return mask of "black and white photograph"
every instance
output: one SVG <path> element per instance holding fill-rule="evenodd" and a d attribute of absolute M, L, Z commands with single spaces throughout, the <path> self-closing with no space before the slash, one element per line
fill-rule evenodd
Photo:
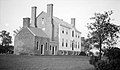
<path fill-rule="evenodd" d="M 0 70 L 120 70 L 120 0 L 0 0 Z"/>

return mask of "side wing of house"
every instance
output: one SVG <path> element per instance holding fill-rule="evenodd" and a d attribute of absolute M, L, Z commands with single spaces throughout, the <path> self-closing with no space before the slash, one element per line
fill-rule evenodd
<path fill-rule="evenodd" d="M 34 36 L 30 31 L 28 28 L 23 28 L 15 37 L 15 38 L 14 42 L 15 40 L 14 45 L 14 53 L 17 54 L 33 54 L 34 52 Z"/>

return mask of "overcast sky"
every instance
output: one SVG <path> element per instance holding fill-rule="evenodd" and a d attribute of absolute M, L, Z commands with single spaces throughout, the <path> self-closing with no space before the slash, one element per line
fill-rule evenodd
<path fill-rule="evenodd" d="M 23 21 L 22 21 L 24 17 L 31 17 L 31 7 L 33 6 L 37 6 L 37 15 L 42 11 L 47 11 L 47 4 L 51 4 L 51 2 L 54 6 L 53 5 L 54 10 L 53 8 L 54 15 L 53 13 L 54 16 L 64 20 L 65 21 L 69 23 L 70 23 L 70 19 L 72 18 L 76 18 L 76 28 L 80 31 L 82 32 L 82 36 L 87 36 L 88 31 L 86 25 L 90 21 L 89 18 L 93 16 L 94 16 L 95 11 L 96 12 L 101 12 L 113 10 L 114 13 L 112 17 L 111 18 L 115 19 L 114 22 L 119 25 L 120 25 L 120 0 L 0 0 L 0 31 L 3 30 L 3 29 L 8 31 L 12 33 L 10 34 L 13 35 L 13 30 L 18 29 L 19 29 L 19 26 L 22 27 Z"/>

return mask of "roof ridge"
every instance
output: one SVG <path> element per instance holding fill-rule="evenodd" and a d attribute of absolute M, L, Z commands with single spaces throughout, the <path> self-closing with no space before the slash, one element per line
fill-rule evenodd
<path fill-rule="evenodd" d="M 43 11 L 35 18 L 37 18 L 43 13 L 47 14 L 47 13 Z"/>

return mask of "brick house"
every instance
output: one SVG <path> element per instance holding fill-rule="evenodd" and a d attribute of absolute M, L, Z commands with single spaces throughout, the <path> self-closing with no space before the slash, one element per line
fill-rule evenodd
<path fill-rule="evenodd" d="M 15 54 L 17 54 L 21 52 L 23 52 L 40 55 L 79 55 L 81 51 L 81 32 L 78 31 L 75 27 L 75 18 L 71 18 L 71 24 L 68 23 L 58 18 L 53 16 L 53 4 L 47 4 L 47 13 L 43 11 L 37 16 L 36 17 L 36 13 L 37 7 L 32 7 L 31 16 L 31 18 L 32 19 L 28 18 L 23 18 L 23 27 L 21 31 L 15 36 Z M 17 51 L 19 50 L 20 52 Z M 31 20 L 31 22 L 29 21 Z M 21 47 L 23 48 L 20 48 Z M 20 51 L 21 50 L 23 51 Z"/>

